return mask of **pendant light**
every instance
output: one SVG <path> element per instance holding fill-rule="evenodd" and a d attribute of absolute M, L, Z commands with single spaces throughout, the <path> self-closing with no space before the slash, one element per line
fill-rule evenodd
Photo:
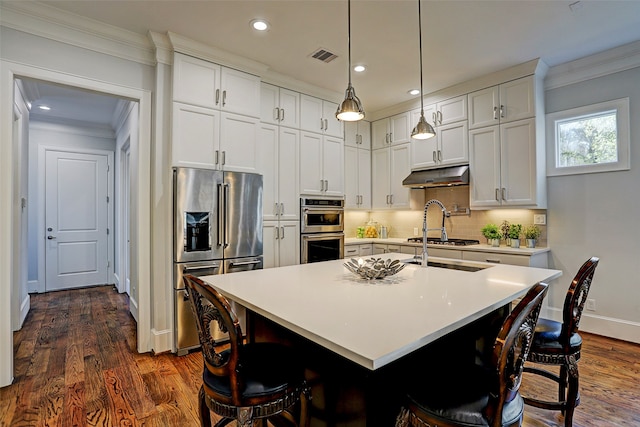
<path fill-rule="evenodd" d="M 424 116 L 424 107 L 423 78 L 423 67 L 422 44 L 421 17 L 421 0 L 418 0 L 419 33 L 420 61 L 420 88 L 421 110 L 420 118 L 417 124 L 413 129 L 411 135 L 412 138 L 422 140 L 431 138 L 435 136 L 435 130 L 426 120 Z"/>
<path fill-rule="evenodd" d="M 348 0 L 348 62 L 349 72 L 348 79 L 349 77 L 348 86 L 345 93 L 345 98 L 336 111 L 336 119 L 343 121 L 357 121 L 363 119 L 365 115 L 360 99 L 356 95 L 351 82 L 351 52 L 350 29 L 350 0 Z"/>

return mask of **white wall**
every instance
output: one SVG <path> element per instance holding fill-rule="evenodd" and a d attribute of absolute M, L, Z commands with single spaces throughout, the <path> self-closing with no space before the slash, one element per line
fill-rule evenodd
<path fill-rule="evenodd" d="M 548 295 L 550 306 L 556 309 L 555 316 L 559 316 L 567 289 L 573 277 L 582 263 L 592 256 L 598 256 L 600 260 L 589 295 L 596 303 L 596 311 L 584 311 L 580 328 L 587 331 L 640 343 L 640 264 L 639 259 L 640 229 L 637 225 L 640 211 L 640 67 L 608 75 L 546 91 L 546 112 L 550 113 L 619 98 L 630 97 L 630 121 L 631 169 L 627 171 L 552 177 L 548 177 L 548 241 L 551 248 L 551 267 L 563 270 L 565 275 L 553 284 Z M 546 142 L 549 150 L 551 140 Z"/>

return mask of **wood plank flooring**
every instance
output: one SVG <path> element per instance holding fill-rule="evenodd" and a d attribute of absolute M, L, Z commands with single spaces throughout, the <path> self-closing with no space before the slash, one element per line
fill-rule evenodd
<path fill-rule="evenodd" d="M 136 354 L 135 322 L 129 314 L 127 296 L 117 293 L 111 285 L 83 289 L 32 295 L 30 312 L 22 329 L 14 334 L 15 383 L 0 390 L 0 426 L 178 426 L 182 427 L 199 426 L 197 411 L 197 394 L 200 384 L 202 364 L 201 355 L 197 352 L 181 357 L 170 354 Z M 640 345 L 628 343 L 584 333 L 583 355 L 580 365 L 582 404 L 576 409 L 574 427 L 640 426 Z M 563 425 L 563 418 L 559 413 L 526 407 L 524 427 L 554 427 Z M 523 384 L 522 393 L 555 392 L 555 387 L 527 375 Z"/>

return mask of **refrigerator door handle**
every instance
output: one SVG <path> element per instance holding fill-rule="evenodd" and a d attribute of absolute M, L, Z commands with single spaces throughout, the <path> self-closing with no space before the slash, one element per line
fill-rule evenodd
<path fill-rule="evenodd" d="M 224 206 L 224 199 L 223 184 L 218 184 L 218 215 L 217 246 L 223 246 L 224 224 L 225 219 L 224 214 L 222 207 Z"/>
<path fill-rule="evenodd" d="M 228 225 L 229 219 L 229 184 L 223 184 L 224 188 L 224 243 L 224 247 L 229 247 L 229 229 L 228 231 L 229 223 Z"/>

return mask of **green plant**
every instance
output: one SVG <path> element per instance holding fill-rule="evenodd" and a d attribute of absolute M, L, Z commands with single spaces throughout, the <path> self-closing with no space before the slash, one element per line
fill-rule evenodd
<path fill-rule="evenodd" d="M 481 229 L 481 232 L 485 238 L 490 239 L 501 239 L 502 235 L 497 225 L 491 223 L 486 225 Z"/>
<path fill-rule="evenodd" d="M 519 239 L 522 232 L 522 225 L 520 224 L 511 224 L 509 228 L 508 237 L 512 239 Z"/>
<path fill-rule="evenodd" d="M 532 239 L 536 240 L 540 237 L 541 233 L 541 232 L 540 228 L 536 225 L 532 225 L 527 227 L 524 229 L 524 237 L 527 239 Z"/>
<path fill-rule="evenodd" d="M 500 226 L 502 237 L 507 237 L 508 235 L 510 224 L 508 221 L 504 220 Z"/>

